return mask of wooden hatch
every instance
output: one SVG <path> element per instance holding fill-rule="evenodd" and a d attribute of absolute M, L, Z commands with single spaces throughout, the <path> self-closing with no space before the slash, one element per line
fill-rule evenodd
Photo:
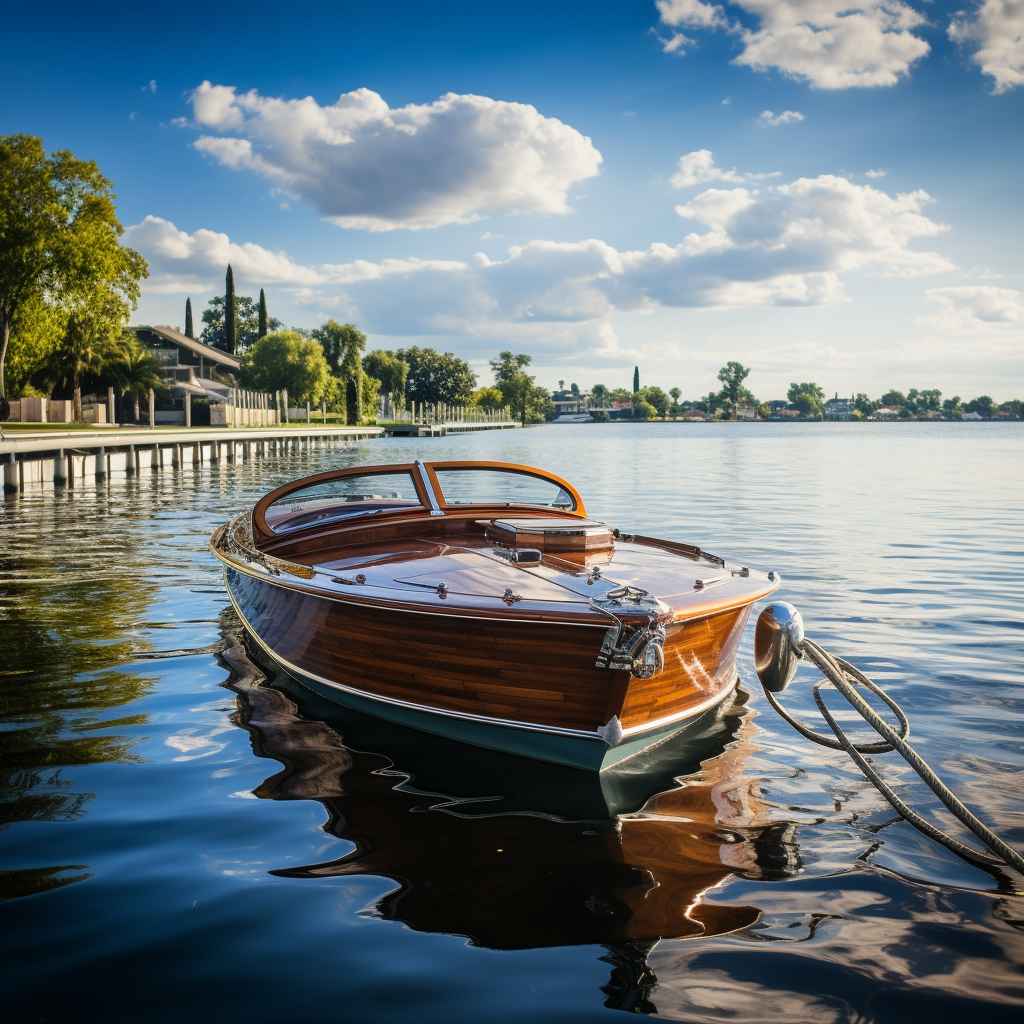
<path fill-rule="evenodd" d="M 612 551 L 614 547 L 613 533 L 605 524 L 584 518 L 562 518 L 524 517 L 496 519 L 488 524 L 486 533 L 487 539 L 497 544 L 514 549 L 531 548 L 553 554 L 599 554 Z"/>

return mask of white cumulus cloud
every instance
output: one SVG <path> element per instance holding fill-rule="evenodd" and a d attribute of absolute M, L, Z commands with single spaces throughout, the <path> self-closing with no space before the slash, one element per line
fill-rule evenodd
<path fill-rule="evenodd" d="M 772 127 L 792 123 L 799 122 L 805 119 L 804 115 L 798 111 L 786 110 L 776 116 L 771 110 L 765 110 L 758 116 L 758 123 L 765 127 Z"/>
<path fill-rule="evenodd" d="M 226 234 L 201 228 L 192 234 L 179 230 L 169 221 L 150 215 L 138 224 L 127 227 L 123 237 L 124 244 L 142 253 L 150 264 L 150 276 L 146 283 L 147 291 L 174 293 L 190 288 L 205 289 L 222 286 L 226 266 L 230 263 L 239 281 L 309 287 L 324 280 L 316 270 L 296 263 L 283 253 L 269 250 L 253 243 L 234 244 Z"/>
<path fill-rule="evenodd" d="M 725 170 L 715 165 L 711 150 L 704 149 L 685 154 L 679 158 L 676 172 L 670 179 L 670 184 L 677 188 L 686 188 L 714 181 L 723 181 L 737 183 L 746 183 L 779 176 L 781 172 L 753 173 L 754 172 L 740 173 L 734 168 Z"/>
<path fill-rule="evenodd" d="M 925 293 L 928 301 L 940 307 L 935 314 L 921 318 L 921 321 L 947 331 L 980 330 L 1004 330 L 1024 323 L 1024 296 L 1019 291 L 991 286 L 961 286 L 930 289 Z"/>
<path fill-rule="evenodd" d="M 736 0 L 730 6 L 758 19 L 756 28 L 747 27 L 739 20 L 730 20 L 723 7 L 694 0 L 659 0 L 657 7 L 663 24 L 708 30 L 722 29 L 738 35 L 744 48 L 733 62 L 763 71 L 774 68 L 786 76 L 809 83 L 813 88 L 836 89 L 893 85 L 910 71 L 911 65 L 929 52 L 930 45 L 912 31 L 927 21 L 917 10 L 898 0 Z M 673 49 L 671 38 L 664 48 Z"/>
<path fill-rule="evenodd" d="M 375 231 L 429 228 L 451 223 L 464 223 L 490 213 L 569 213 L 566 190 L 574 182 L 596 175 L 602 158 L 589 138 L 555 118 L 544 117 L 531 105 L 450 93 L 431 103 L 391 109 L 377 93 L 365 88 L 344 94 L 331 106 L 322 106 L 315 100 L 262 97 L 254 90 L 239 95 L 234 87 L 203 83 L 189 96 L 198 125 L 228 134 L 201 136 L 193 145 L 228 167 L 258 172 L 287 194 L 310 203 L 322 216 L 343 227 Z"/>
<path fill-rule="evenodd" d="M 936 236 L 946 229 L 922 212 L 931 199 L 925 192 L 891 195 L 867 185 L 856 185 L 844 178 L 824 175 L 767 188 L 706 189 L 676 211 L 695 227 L 676 245 L 657 242 L 642 250 L 620 251 L 598 238 L 567 243 L 539 239 L 509 249 L 506 258 L 493 260 L 481 252 L 466 260 L 395 259 L 303 266 L 284 254 L 250 243 L 238 245 L 219 233 L 203 230 L 190 234 L 155 216 L 126 230 L 126 241 L 150 260 L 153 274 L 146 288 L 165 291 L 220 287 L 226 262 L 232 263 L 240 287 L 255 289 L 270 284 L 317 310 L 352 318 L 374 333 L 398 336 L 439 334 L 498 337 L 563 323 L 554 333 L 564 339 L 583 336 L 567 325 L 587 325 L 587 338 L 608 338 L 601 325 L 616 313 L 651 311 L 658 307 L 721 308 L 824 305 L 844 301 L 841 275 L 856 271 L 911 277 L 954 269 L 942 255 L 910 248 L 914 240 Z"/>
<path fill-rule="evenodd" d="M 739 182 L 746 180 L 743 176 L 737 173 L 735 169 L 725 171 L 715 166 L 712 151 L 703 149 L 681 156 L 678 162 L 678 170 L 669 181 L 674 187 L 683 188 L 717 180 Z"/>
<path fill-rule="evenodd" d="M 948 29 L 949 38 L 960 44 L 976 44 L 977 48 L 973 57 L 984 73 L 994 78 L 993 91 L 998 94 L 1024 84 L 1024 0 L 985 0 L 971 12 L 959 12 L 952 20 Z"/>

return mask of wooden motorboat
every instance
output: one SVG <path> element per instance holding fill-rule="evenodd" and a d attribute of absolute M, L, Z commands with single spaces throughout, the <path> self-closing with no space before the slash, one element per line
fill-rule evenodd
<path fill-rule="evenodd" d="M 735 654 L 753 603 L 778 588 L 779 578 L 728 562 L 695 546 L 630 534 L 588 518 L 583 502 L 571 484 L 543 470 L 489 461 L 418 463 L 340 469 L 303 478 L 278 488 L 214 533 L 210 549 L 225 565 L 226 584 L 234 607 L 252 637 L 277 664 L 314 691 L 358 710 L 474 744 L 591 770 L 607 768 L 698 722 L 727 698 L 736 684 Z"/>

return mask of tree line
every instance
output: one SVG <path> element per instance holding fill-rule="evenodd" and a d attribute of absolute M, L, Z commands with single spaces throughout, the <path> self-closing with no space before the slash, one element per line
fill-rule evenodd
<path fill-rule="evenodd" d="M 761 401 L 743 384 L 751 370 L 737 361 L 730 361 L 717 373 L 723 389 L 689 400 L 683 400 L 681 388 L 675 387 L 666 392 L 657 386 L 639 387 L 639 368 L 634 369 L 633 391 L 622 388 L 611 390 L 600 383 L 591 387 L 589 403 L 596 418 L 603 418 L 599 410 L 610 402 L 632 407 L 633 419 L 678 418 L 691 411 L 726 419 L 735 419 L 737 406 L 755 407 L 757 417 L 767 418 L 789 408 L 809 420 L 823 420 L 825 416 L 826 392 L 815 382 L 790 383 L 786 400 Z M 853 419 L 874 417 L 880 409 L 893 409 L 898 419 L 931 418 L 960 419 L 964 414 L 975 413 L 988 420 L 1000 416 L 1019 419 L 1024 411 L 1021 400 L 1009 400 L 999 404 L 985 394 L 965 402 L 960 396 L 943 399 L 940 389 L 910 389 L 906 394 L 893 388 L 873 400 L 864 392 L 851 397 Z"/>

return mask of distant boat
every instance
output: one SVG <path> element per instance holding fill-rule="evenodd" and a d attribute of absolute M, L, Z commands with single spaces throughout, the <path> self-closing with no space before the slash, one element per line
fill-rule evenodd
<path fill-rule="evenodd" d="M 595 422 L 589 412 L 577 412 L 579 413 L 564 414 L 560 415 L 550 422 L 554 424 L 573 424 L 590 423 Z"/>

